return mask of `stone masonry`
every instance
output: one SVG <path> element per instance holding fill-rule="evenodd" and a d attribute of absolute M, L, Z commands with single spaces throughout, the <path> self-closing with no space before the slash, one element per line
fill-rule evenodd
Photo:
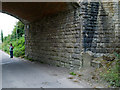
<path fill-rule="evenodd" d="M 120 43 L 120 35 L 119 28 L 120 30 L 119 9 L 119 3 L 115 2 L 107 3 L 96 2 L 92 2 L 88 3 L 89 2 L 83 2 L 80 7 L 75 8 L 67 11 L 60 12 L 51 16 L 45 17 L 40 20 L 37 21 L 26 25 L 25 34 L 26 44 L 25 42 L 26 48 L 26 56 L 31 59 L 42 62 L 54 65 L 59 66 L 65 67 L 71 69 L 79 69 L 84 65 L 83 62 L 82 53 L 87 52 L 85 51 L 90 51 L 96 55 L 94 56 L 99 56 L 102 54 L 108 53 L 112 50 L 116 48 L 120 49 L 119 41 Z"/>
<path fill-rule="evenodd" d="M 30 25 L 30 29 L 28 30 L 26 30 L 26 55 L 30 58 L 35 59 L 33 60 L 38 60 L 42 62 L 48 63 L 54 65 L 61 66 L 65 67 L 64 66 L 68 68 L 73 67 L 77 67 L 79 68 L 82 64 L 82 60 L 80 54 L 82 46 L 80 45 L 81 43 L 81 18 L 78 13 L 80 12 L 79 9 L 75 11 L 70 11 L 70 10 L 65 12 L 59 13 L 56 15 L 50 17 L 44 18 L 40 21 L 35 23 L 31 23 Z"/>

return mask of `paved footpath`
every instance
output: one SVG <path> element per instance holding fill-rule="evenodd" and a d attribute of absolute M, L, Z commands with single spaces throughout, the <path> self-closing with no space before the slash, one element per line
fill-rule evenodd
<path fill-rule="evenodd" d="M 32 62 L 22 59 L 13 57 L 15 58 L 11 59 L 10 60 L 9 55 L 2 51 L 0 51 L 0 57 L 0 59 L 2 55 L 2 62 L 0 62 L 0 65 L 2 65 L 2 88 L 91 88 L 89 87 L 91 86 L 86 83 L 79 83 L 73 82 L 66 78 L 69 76 L 68 70 L 64 68 L 59 67 L 51 66 L 44 64 Z"/>

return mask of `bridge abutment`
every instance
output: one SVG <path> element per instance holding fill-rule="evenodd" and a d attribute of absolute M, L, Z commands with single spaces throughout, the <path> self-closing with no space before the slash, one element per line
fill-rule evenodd
<path fill-rule="evenodd" d="M 79 7 L 75 9 L 61 12 L 53 15 L 51 16 L 45 17 L 38 21 L 29 24 L 26 28 L 26 37 L 25 35 L 26 43 L 26 55 L 28 58 L 36 60 L 42 62 L 58 66 L 61 66 L 66 67 L 70 69 L 75 69 L 75 68 L 79 69 L 84 65 L 83 62 L 82 53 L 86 52 L 87 51 L 91 51 L 97 57 L 98 55 L 98 57 L 111 51 L 115 49 L 120 45 L 115 45 L 120 43 L 118 42 L 120 41 L 116 42 L 116 41 L 120 35 L 119 34 L 116 38 L 116 34 L 115 32 L 119 29 L 116 29 L 117 25 L 119 24 L 118 20 L 119 20 L 117 11 L 118 7 L 114 7 L 116 3 L 98 3 L 93 2 L 95 3 L 84 3 Z M 109 5 L 113 5 L 113 7 L 109 7 Z"/>
<path fill-rule="evenodd" d="M 69 68 L 81 67 L 82 65 L 82 59 L 80 55 L 82 46 L 80 45 L 81 41 L 81 22 L 80 22 L 82 18 L 79 15 L 79 9 L 75 10 L 70 10 L 66 12 L 62 12 L 55 15 L 54 16 L 46 17 L 37 22 L 29 24 L 29 29 L 26 29 L 26 54 L 28 57 L 38 61 L 54 65 L 59 66 L 61 66 Z"/>

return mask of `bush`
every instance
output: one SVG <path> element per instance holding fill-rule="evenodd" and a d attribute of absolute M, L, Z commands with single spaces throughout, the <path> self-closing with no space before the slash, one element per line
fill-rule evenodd
<path fill-rule="evenodd" d="M 119 87 L 120 87 L 120 61 L 119 57 L 120 59 L 120 54 L 115 53 L 116 57 L 116 60 L 112 62 L 114 63 L 114 64 L 108 68 L 107 67 L 107 71 L 106 69 L 102 74 L 102 77 L 112 85 L 110 86 Z"/>
<path fill-rule="evenodd" d="M 3 45 L 3 51 L 7 52 L 8 53 L 9 53 L 9 49 L 10 43 L 12 43 L 14 48 L 14 50 L 13 55 L 17 57 L 24 57 L 25 55 L 25 47 L 24 43 L 25 45 L 25 41 L 24 37 L 20 37 L 19 39 L 14 40 L 10 42 L 8 41 L 7 43 L 7 41 L 3 43 L 2 47 Z"/>

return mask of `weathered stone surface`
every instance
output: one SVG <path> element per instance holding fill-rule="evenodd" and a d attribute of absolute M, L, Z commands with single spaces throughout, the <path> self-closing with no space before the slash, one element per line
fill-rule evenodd
<path fill-rule="evenodd" d="M 113 7 L 109 7 L 109 3 L 103 3 L 93 2 L 89 3 L 85 2 L 87 3 L 82 3 L 80 7 L 76 9 L 58 13 L 59 14 L 54 14 L 53 16 L 45 17 L 38 21 L 29 24 L 30 28 L 26 28 L 25 34 L 26 43 L 25 41 L 26 49 L 26 56 L 28 56 L 28 58 L 32 58 L 36 60 L 51 64 L 69 68 L 72 69 L 80 68 L 83 64 L 83 67 L 90 67 L 91 61 L 93 57 L 102 57 L 104 54 L 109 53 L 115 49 L 119 50 L 120 39 L 119 41 L 120 35 L 119 31 L 120 25 L 120 20 L 118 17 L 119 13 L 117 12 L 118 8 L 117 6 L 113 4 Z"/>
<path fill-rule="evenodd" d="M 91 64 L 93 57 L 88 53 L 84 53 L 82 54 L 83 62 L 83 68 L 87 68 L 91 66 Z"/>
<path fill-rule="evenodd" d="M 80 55 L 80 47 L 81 47 L 79 43 L 80 41 L 81 36 L 79 35 L 81 28 L 82 27 L 78 27 L 79 25 L 80 26 L 78 17 L 73 17 L 78 15 L 72 12 L 76 12 L 74 11 L 69 11 L 67 12 L 62 12 L 56 15 L 50 17 L 46 17 L 44 18 L 40 21 L 34 23 L 30 23 L 30 28 L 27 30 L 26 31 L 27 36 L 25 37 L 26 41 L 26 56 L 28 56 L 28 58 L 32 58 L 36 60 L 51 64 L 53 65 L 67 67 L 67 68 L 71 68 L 72 67 L 71 65 L 75 66 L 78 65 L 81 67 L 81 63 L 79 62 L 82 62 L 79 53 Z M 71 19 L 68 19 L 69 18 Z M 77 26 L 77 29 L 76 28 Z"/>

